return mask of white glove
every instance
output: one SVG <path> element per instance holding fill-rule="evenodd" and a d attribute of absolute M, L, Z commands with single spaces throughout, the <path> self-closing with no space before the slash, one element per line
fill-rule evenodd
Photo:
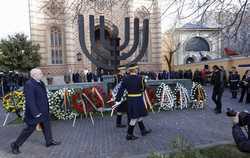
<path fill-rule="evenodd" d="M 42 114 L 40 112 L 39 114 L 34 117 L 39 118 Z"/>
<path fill-rule="evenodd" d="M 238 111 L 235 117 L 232 117 L 233 124 L 235 124 L 239 123 L 239 113 Z"/>
<path fill-rule="evenodd" d="M 118 102 L 114 102 L 116 103 L 112 106 L 112 110 L 116 109 L 120 103 Z"/>

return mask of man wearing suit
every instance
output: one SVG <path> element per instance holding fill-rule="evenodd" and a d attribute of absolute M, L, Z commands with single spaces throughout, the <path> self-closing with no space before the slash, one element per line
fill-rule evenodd
<path fill-rule="evenodd" d="M 46 142 L 46 147 L 48 147 L 54 145 L 59 145 L 60 143 L 61 142 L 54 141 L 52 138 L 49 116 L 49 105 L 45 85 L 41 80 L 43 76 L 43 74 L 41 70 L 37 68 L 35 68 L 30 71 L 31 79 L 27 81 L 24 87 L 25 101 L 25 114 L 24 121 L 27 125 L 27 127 L 23 129 L 23 130 L 15 142 L 11 143 L 11 149 L 13 154 L 18 154 L 20 153 L 19 148 L 35 130 L 38 123 L 42 126 L 43 135 L 44 135 Z"/>

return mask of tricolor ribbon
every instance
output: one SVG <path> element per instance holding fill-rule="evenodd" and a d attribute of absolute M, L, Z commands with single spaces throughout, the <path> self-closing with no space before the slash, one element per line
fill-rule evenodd
<path fill-rule="evenodd" d="M 154 113 L 153 107 L 151 102 L 148 96 L 147 90 L 145 90 L 144 93 L 143 97 L 145 104 L 147 110 L 147 105 L 149 105 L 149 106 L 153 113 Z"/>
<path fill-rule="evenodd" d="M 93 88 L 94 94 L 95 92 L 101 101 L 102 103 L 103 108 L 104 106 L 104 100 L 100 93 L 99 92 L 94 86 Z"/>
<path fill-rule="evenodd" d="M 88 99 L 90 98 L 84 93 L 81 94 L 87 99 L 87 101 L 92 105 L 90 106 L 94 107 L 94 109 L 98 111 L 98 109 L 97 108 L 91 100 L 92 99 Z"/>
<path fill-rule="evenodd" d="M 67 101 L 68 97 L 67 99 L 68 91 L 67 89 L 64 89 L 64 102 L 63 100 L 65 110 L 64 110 L 66 114 L 67 108 L 67 106 L 66 108 L 67 104 Z"/>
<path fill-rule="evenodd" d="M 86 118 L 87 116 L 87 112 L 86 105 L 82 97 L 81 92 L 80 95 L 79 95 L 81 100 L 84 112 L 85 116 Z"/>

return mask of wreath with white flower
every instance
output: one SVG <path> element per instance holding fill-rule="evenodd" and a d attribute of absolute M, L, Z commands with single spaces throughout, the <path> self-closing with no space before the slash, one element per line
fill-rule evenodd
<path fill-rule="evenodd" d="M 50 112 L 58 119 L 61 120 L 70 120 L 74 118 L 79 115 L 76 111 L 75 112 L 71 106 L 71 96 L 75 95 L 76 93 L 77 92 L 73 89 L 62 88 L 64 89 L 60 89 L 53 93 L 49 92 L 48 95 Z"/>
<path fill-rule="evenodd" d="M 183 84 L 178 83 L 177 82 L 176 87 L 174 91 L 176 97 L 175 100 L 175 108 L 177 109 L 181 109 L 181 110 L 185 108 L 188 108 L 188 103 L 189 105 L 190 100 L 187 89 L 182 85 Z"/>
<path fill-rule="evenodd" d="M 193 85 L 191 91 L 191 92 L 192 108 L 199 109 L 205 108 L 204 107 L 206 104 L 207 106 L 208 97 L 206 92 L 202 85 L 198 83 L 193 82 Z"/>
<path fill-rule="evenodd" d="M 174 107 L 175 95 L 173 95 L 173 93 L 170 87 L 164 83 L 160 83 L 162 84 L 157 88 L 156 92 L 156 96 L 158 101 L 159 106 L 160 106 L 158 111 L 162 110 L 160 109 L 167 110 L 173 110 Z"/>

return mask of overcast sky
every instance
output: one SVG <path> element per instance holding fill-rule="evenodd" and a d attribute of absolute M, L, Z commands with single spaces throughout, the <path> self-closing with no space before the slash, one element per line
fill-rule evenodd
<path fill-rule="evenodd" d="M 29 17 L 28 4 L 28 0 L 0 0 L 0 21 L 1 19 L 0 26 L 0 39 L 5 38 L 9 35 L 11 35 L 17 32 L 22 32 L 26 34 L 27 35 L 29 35 Z"/>

